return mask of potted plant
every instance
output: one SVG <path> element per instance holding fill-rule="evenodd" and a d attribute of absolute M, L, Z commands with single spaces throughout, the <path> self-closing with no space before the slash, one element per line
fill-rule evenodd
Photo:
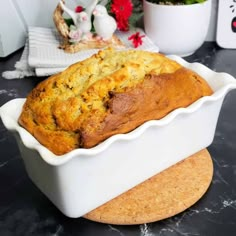
<path fill-rule="evenodd" d="M 205 40 L 207 33 L 210 20 L 211 10 L 211 0 L 143 0 L 144 20 L 144 28 L 147 35 L 159 48 L 161 53 L 170 54 L 175 54 L 181 56 L 187 56 L 192 54 L 202 45 Z"/>

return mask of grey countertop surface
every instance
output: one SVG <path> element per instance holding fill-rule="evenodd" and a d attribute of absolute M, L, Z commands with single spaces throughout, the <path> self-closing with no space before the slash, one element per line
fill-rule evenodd
<path fill-rule="evenodd" d="M 214 174 L 212 182 L 206 194 L 195 204 L 185 211 L 173 217 L 160 221 L 148 224 L 129 226 L 119 226 L 96 223 L 82 218 L 72 219 L 65 216 L 37 189 L 27 176 L 20 154 L 13 135 L 5 129 L 0 121 L 0 236 L 21 235 L 41 235 L 46 236 L 50 235 L 54 236 L 58 235 L 106 236 L 110 235 L 119 236 L 131 236 L 135 235 L 144 236 L 152 236 L 156 235 L 169 236 L 176 236 L 180 235 L 189 236 L 194 236 L 198 235 L 203 236 L 231 236 L 236 235 L 236 91 L 232 90 L 226 97 L 223 104 L 219 118 L 213 142 L 208 148 L 213 160 L 214 168 Z M 10 80 L 3 79 L 1 75 L 3 71 L 13 70 L 15 62 L 21 57 L 22 49 L 5 58 L 0 58 L 0 106 L 11 99 L 25 97 L 32 88 L 44 78 L 29 77 L 29 78 Z M 190 62 L 199 62 L 218 72 L 226 72 L 236 77 L 236 51 L 222 49 L 212 42 L 206 42 L 194 55 L 184 58 Z"/>

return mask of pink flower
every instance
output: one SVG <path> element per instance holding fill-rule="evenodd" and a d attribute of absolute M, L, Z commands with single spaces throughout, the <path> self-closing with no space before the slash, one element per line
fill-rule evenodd
<path fill-rule="evenodd" d="M 140 35 L 140 32 L 137 32 L 133 34 L 128 38 L 128 40 L 132 40 L 132 42 L 135 48 L 136 48 L 141 45 L 142 45 L 143 41 L 142 40 L 143 37 L 145 37 L 145 35 Z"/>
<path fill-rule="evenodd" d="M 82 34 L 81 30 L 70 30 L 69 35 L 69 36 L 72 40 L 70 41 L 75 42 L 76 42 L 80 41 Z"/>

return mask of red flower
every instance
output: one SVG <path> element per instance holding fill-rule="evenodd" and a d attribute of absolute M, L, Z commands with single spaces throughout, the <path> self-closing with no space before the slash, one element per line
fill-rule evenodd
<path fill-rule="evenodd" d="M 129 23 L 128 19 L 125 19 L 121 17 L 117 17 L 119 18 L 116 18 L 117 26 L 118 29 L 122 31 L 128 31 L 129 29 Z"/>
<path fill-rule="evenodd" d="M 82 12 L 84 9 L 82 6 L 78 6 L 75 8 L 75 12 L 78 13 Z"/>
<path fill-rule="evenodd" d="M 133 8 L 132 1 L 130 0 L 113 0 L 113 1 L 111 5 L 111 14 L 112 12 L 115 16 L 117 22 L 117 26 L 119 30 L 123 31 L 127 31 L 129 28 L 129 17 L 131 16 Z"/>
<path fill-rule="evenodd" d="M 143 37 L 145 37 L 145 35 L 140 35 L 140 32 L 137 32 L 133 34 L 128 38 L 128 40 L 132 40 L 132 42 L 135 48 L 136 48 L 141 45 L 142 45 L 143 41 L 142 40 Z"/>

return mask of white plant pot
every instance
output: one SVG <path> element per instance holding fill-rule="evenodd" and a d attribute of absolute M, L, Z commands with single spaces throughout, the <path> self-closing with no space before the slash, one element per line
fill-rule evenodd
<path fill-rule="evenodd" d="M 161 53 L 168 54 L 175 54 L 179 56 L 187 56 L 192 54 L 202 45 L 205 40 L 208 30 L 210 20 L 211 10 L 211 0 L 207 0 L 206 2 L 202 3 L 187 5 L 162 5 L 151 3 L 146 0 L 143 1 L 144 13 L 144 26 L 146 34 L 159 48 Z"/>

